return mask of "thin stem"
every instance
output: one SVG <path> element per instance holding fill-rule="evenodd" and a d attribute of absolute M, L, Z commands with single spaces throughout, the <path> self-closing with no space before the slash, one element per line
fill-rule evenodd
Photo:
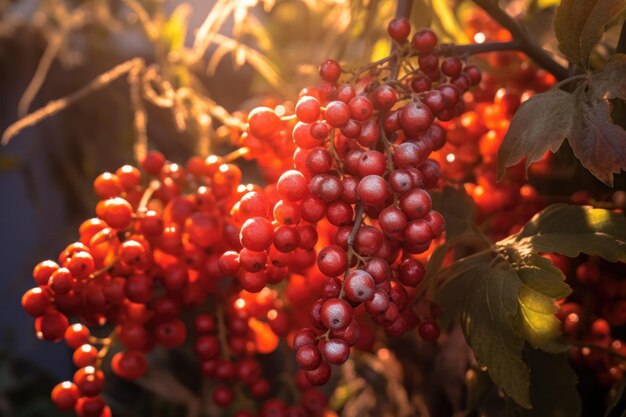
<path fill-rule="evenodd" d="M 229 163 L 234 161 L 243 156 L 247 155 L 250 151 L 251 150 L 247 147 L 242 147 L 224 156 L 223 158 L 226 163 Z"/>
<path fill-rule="evenodd" d="M 609 347 L 595 344 L 587 342 L 577 341 L 569 341 L 568 343 L 574 346 L 581 348 L 585 348 L 603 351 L 611 356 L 619 359 L 622 361 L 626 362 L 626 356 L 614 350 Z"/>
<path fill-rule="evenodd" d="M 364 206 L 362 202 L 358 202 L 356 208 L 355 218 L 355 222 L 348 238 L 348 247 L 352 247 L 354 243 L 356 235 L 362 223 L 363 218 Z"/>
<path fill-rule="evenodd" d="M 228 344 L 226 337 L 226 327 L 225 323 L 224 310 L 222 305 L 218 303 L 216 314 L 217 318 L 218 330 L 218 336 L 223 357 L 226 359 L 230 360 L 231 356 L 230 350 Z"/>
<path fill-rule="evenodd" d="M 491 0 L 472 0 L 502 26 L 511 33 L 515 41 L 521 42 L 520 50 L 521 50 L 539 65 L 554 75 L 559 81 L 569 77 L 569 73 L 568 69 L 562 66 L 551 57 L 521 25 L 503 10 L 499 7 L 498 2 Z"/>

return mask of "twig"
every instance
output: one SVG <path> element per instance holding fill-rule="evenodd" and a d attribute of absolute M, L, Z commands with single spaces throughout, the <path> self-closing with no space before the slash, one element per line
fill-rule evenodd
<path fill-rule="evenodd" d="M 513 50 L 522 50 L 522 41 L 517 40 L 506 42 L 489 42 L 473 44 L 456 45 L 454 44 L 444 44 L 440 45 L 439 50 L 440 54 L 448 56 L 456 56 L 471 55 L 490 52 Z"/>
<path fill-rule="evenodd" d="M 568 69 L 562 66 L 553 59 L 535 40 L 522 26 L 509 15 L 499 7 L 498 2 L 491 0 L 472 0 L 502 26 L 510 32 L 515 40 L 521 43 L 520 49 L 539 65 L 549 72 L 553 74 L 559 81 L 569 77 L 569 73 Z"/>
<path fill-rule="evenodd" d="M 411 14 L 413 0 L 398 0 L 397 2 L 395 18 L 403 18 L 409 19 Z M 391 63 L 391 73 L 389 78 L 393 80 L 397 79 L 398 74 L 399 74 L 401 58 L 398 54 L 398 45 L 394 42 L 391 49 L 390 56 L 394 56 L 394 57 Z"/>
<path fill-rule="evenodd" d="M 626 362 L 626 356 L 614 350 L 609 347 L 581 341 L 568 341 L 568 343 L 574 346 L 581 348 L 585 348 L 603 351 L 611 356 L 619 359 L 622 361 Z"/>
<path fill-rule="evenodd" d="M 3 145 L 7 145 L 13 137 L 26 127 L 32 126 L 38 123 L 42 120 L 65 109 L 91 93 L 101 89 L 116 80 L 130 72 L 134 68 L 138 66 L 143 66 L 143 59 L 139 58 L 135 58 L 128 61 L 123 62 L 105 73 L 100 75 L 85 86 L 77 91 L 65 97 L 51 101 L 43 107 L 31 113 L 9 126 L 3 134 L 0 143 Z"/>
<path fill-rule="evenodd" d="M 616 52 L 619 53 L 626 53 L 626 19 L 622 25 L 622 27 L 620 35 L 616 48 Z"/>

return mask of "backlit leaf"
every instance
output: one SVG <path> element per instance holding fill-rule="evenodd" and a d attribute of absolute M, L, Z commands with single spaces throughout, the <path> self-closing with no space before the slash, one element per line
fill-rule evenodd
<path fill-rule="evenodd" d="M 555 152 L 559 149 L 565 138 L 571 136 L 575 123 L 575 103 L 573 95 L 557 88 L 553 88 L 545 93 L 536 95 L 523 103 L 515 115 L 499 149 L 498 156 L 498 178 L 502 178 L 506 167 L 513 166 L 526 157 L 526 167 L 542 158 L 548 150 Z"/>
<path fill-rule="evenodd" d="M 575 257 L 582 253 L 599 256 L 611 262 L 626 260 L 626 218 L 622 214 L 588 206 L 577 206 L 561 204 L 555 204 L 547 208 L 533 217 L 522 229 L 518 234 L 514 235 L 509 239 L 523 246 L 528 246 L 531 251 L 543 253 L 556 253 L 571 257 Z"/>

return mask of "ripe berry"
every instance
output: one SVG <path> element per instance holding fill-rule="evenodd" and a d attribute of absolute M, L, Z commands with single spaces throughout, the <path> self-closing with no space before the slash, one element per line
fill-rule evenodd
<path fill-rule="evenodd" d="M 460 74 L 463 66 L 461 60 L 455 57 L 446 57 L 441 64 L 441 70 L 443 74 L 449 77 L 455 77 Z"/>
<path fill-rule="evenodd" d="M 280 129 L 281 125 L 280 119 L 273 110 L 267 107 L 257 107 L 250 112 L 248 116 L 248 120 L 250 132 L 255 136 L 262 139 L 267 139 L 269 138 Z"/>
<path fill-rule="evenodd" d="M 312 123 L 316 121 L 319 117 L 321 112 L 321 106 L 319 102 L 316 98 L 309 96 L 302 96 L 298 101 L 295 108 L 295 113 L 298 119 L 299 120 L 306 123 Z"/>
<path fill-rule="evenodd" d="M 345 103 L 341 101 L 331 101 L 326 107 L 324 114 L 327 123 L 334 127 L 342 127 L 346 125 L 350 119 L 351 114 L 349 106 Z"/>
<path fill-rule="evenodd" d="M 305 371 L 305 375 L 307 380 L 313 385 L 318 386 L 326 384 L 329 380 L 331 375 L 331 369 L 328 363 L 323 361 L 317 369 L 310 371 Z"/>
<path fill-rule="evenodd" d="M 297 201 L 302 199 L 307 194 L 307 180 L 301 172 L 294 170 L 289 170 L 282 174 L 279 179 L 276 186 L 279 194 L 281 198 L 292 201 Z"/>
<path fill-rule="evenodd" d="M 434 117 L 430 108 L 420 101 L 412 101 L 403 107 L 400 113 L 400 124 L 402 128 L 406 133 L 406 134 L 411 136 L 416 135 L 424 131 L 432 124 Z"/>
<path fill-rule="evenodd" d="M 310 371 L 315 369 L 319 367 L 321 363 L 322 359 L 322 355 L 317 347 L 312 344 L 308 344 L 299 348 L 296 353 L 296 360 L 299 365 L 302 369 Z"/>
<path fill-rule="evenodd" d="M 321 306 L 320 317 L 323 325 L 327 328 L 333 330 L 343 330 L 349 325 L 352 320 L 354 313 L 352 308 L 344 299 L 334 298 L 325 301 Z"/>
<path fill-rule="evenodd" d="M 350 352 L 350 348 L 348 344 L 344 340 L 336 338 L 332 338 L 327 341 L 323 344 L 322 351 L 323 358 L 329 363 L 333 365 L 341 365 L 346 362 L 349 356 Z"/>
<path fill-rule="evenodd" d="M 398 93 L 390 85 L 384 84 L 375 89 L 372 94 L 372 100 L 375 107 L 380 110 L 386 111 L 392 108 L 394 104 L 398 101 Z"/>
<path fill-rule="evenodd" d="M 215 404 L 221 407 L 228 407 L 232 403 L 234 398 L 234 394 L 232 390 L 228 387 L 224 386 L 217 386 L 214 391 L 212 397 Z"/>
<path fill-rule="evenodd" d="M 41 287 L 36 287 L 29 290 L 23 295 L 22 300 L 22 306 L 26 312 L 30 315 L 34 317 L 38 317 L 44 315 L 51 303 L 50 296 L 46 290 Z"/>
<path fill-rule="evenodd" d="M 365 301 L 371 298 L 375 290 L 375 284 L 373 279 L 370 274 L 362 270 L 354 270 L 347 275 L 344 284 L 344 289 L 346 297 L 351 301 L 358 303 Z"/>
<path fill-rule="evenodd" d="M 242 225 L 240 235 L 240 240 L 243 247 L 256 251 L 262 251 L 267 249 L 272 244 L 274 237 L 274 229 L 271 223 L 266 218 L 260 217 L 254 217 L 249 219 Z"/>
<path fill-rule="evenodd" d="M 431 30 L 427 28 L 421 28 L 413 37 L 411 43 L 416 50 L 421 53 L 426 53 L 432 51 L 436 47 L 438 40 L 437 35 Z"/>
<path fill-rule="evenodd" d="M 339 78 L 341 74 L 341 67 L 336 60 L 329 59 L 321 63 L 319 70 L 320 77 L 325 81 L 332 83 L 335 83 Z"/>
<path fill-rule="evenodd" d="M 89 344 L 84 344 L 76 349 L 73 354 L 73 362 L 76 367 L 80 368 L 88 366 L 94 366 L 98 355 L 98 350 L 93 346 Z"/>
<path fill-rule="evenodd" d="M 409 20 L 405 17 L 398 17 L 391 20 L 387 27 L 387 31 L 390 37 L 397 42 L 401 43 L 406 41 L 407 38 L 410 33 L 411 27 Z"/>
<path fill-rule="evenodd" d="M 53 311 L 49 311 L 42 316 L 38 317 L 35 324 L 38 332 L 38 337 L 48 341 L 58 341 L 62 339 L 69 325 L 67 317 L 61 313 Z"/>
<path fill-rule="evenodd" d="M 330 245 L 323 248 L 319 251 L 317 261 L 318 267 L 323 274 L 332 277 L 340 275 L 346 270 L 348 261 L 346 251 L 338 246 L 334 245 Z"/>
<path fill-rule="evenodd" d="M 353 98 L 348 104 L 350 109 L 350 113 L 352 118 L 358 121 L 364 121 L 370 118 L 372 114 L 373 109 L 373 105 L 371 101 L 366 97 L 360 95 Z"/>
<path fill-rule="evenodd" d="M 111 366 L 114 373 L 120 377 L 129 380 L 135 380 L 141 378 L 146 373 L 148 365 L 144 355 L 142 353 L 135 351 L 129 351 L 127 352 L 119 352 L 114 355 L 111 361 Z"/>
<path fill-rule="evenodd" d="M 75 384 L 69 381 L 65 381 L 56 385 L 53 389 L 51 393 L 51 398 L 54 403 L 60 410 L 67 411 L 72 410 L 76 404 L 81 394 Z"/>
<path fill-rule="evenodd" d="M 424 320 L 419 324 L 418 329 L 418 333 L 421 338 L 425 341 L 430 342 L 437 340 L 440 334 L 440 330 L 438 324 L 431 320 Z"/>
<path fill-rule="evenodd" d="M 363 178 L 362 178 L 357 187 L 357 193 L 358 199 L 367 205 L 373 206 L 383 204 L 389 196 L 389 192 L 387 182 L 380 175 L 369 175 Z"/>

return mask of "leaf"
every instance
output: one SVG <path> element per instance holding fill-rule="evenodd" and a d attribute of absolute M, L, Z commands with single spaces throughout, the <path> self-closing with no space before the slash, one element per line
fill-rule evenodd
<path fill-rule="evenodd" d="M 583 67 L 582 62 L 580 46 L 580 38 L 579 33 L 576 29 L 575 25 L 573 24 L 574 18 L 573 13 L 576 0 L 562 0 L 555 12 L 554 27 L 556 37 L 558 41 L 559 50 L 573 63 Z"/>
<path fill-rule="evenodd" d="M 590 86 L 594 94 L 597 99 L 608 99 L 619 98 L 626 101 L 626 54 L 617 54 L 612 57 L 610 62 L 601 70 L 593 74 Z"/>
<path fill-rule="evenodd" d="M 437 294 L 437 302 L 444 308 L 440 320 L 442 327 L 450 324 L 454 318 L 459 318 L 467 341 L 473 350 L 477 361 L 501 389 L 520 406 L 534 411 L 522 414 L 530 416 L 576 416 L 580 414 L 580 405 L 572 383 L 571 370 L 565 369 L 562 374 L 556 375 L 557 370 L 562 368 L 562 358 L 554 355 L 565 351 L 569 348 L 561 342 L 560 323 L 554 315 L 558 308 L 556 301 L 567 296 L 571 290 L 565 282 L 563 273 L 538 253 L 558 253 L 569 256 L 576 256 L 581 252 L 601 256 L 609 261 L 626 260 L 626 219 L 623 215 L 606 210 L 580 206 L 553 205 L 538 214 L 516 234 L 498 242 L 490 249 L 459 260 L 441 271 L 439 278 L 445 280 Z M 560 392 L 563 396 L 571 399 L 571 404 L 556 406 L 549 402 L 552 396 L 563 402 Z M 535 348 L 525 358 L 521 355 L 525 345 Z M 554 364 L 543 363 L 552 357 Z M 545 377 L 543 371 L 557 379 Z M 550 387 L 544 386 L 546 380 L 550 381 Z M 532 384 L 539 384 L 543 388 L 537 388 Z"/>
<path fill-rule="evenodd" d="M 475 213 L 475 204 L 463 187 L 456 188 L 447 186 L 440 192 L 431 194 L 434 209 L 442 214 L 446 222 L 446 239 L 447 241 L 462 235 L 464 233 L 468 232 L 473 225 L 473 220 Z"/>
<path fill-rule="evenodd" d="M 559 43 L 559 48 L 574 64 L 586 68 L 592 51 L 603 35 L 606 24 L 626 6 L 626 0 L 563 0 L 557 8 L 554 23 L 555 34 Z"/>
<path fill-rule="evenodd" d="M 554 88 L 544 93 L 536 95 L 523 103 L 515 115 L 499 149 L 498 156 L 498 179 L 502 178 L 506 167 L 513 166 L 526 157 L 526 167 L 542 158 L 548 150 L 555 152 L 559 149 L 565 138 L 570 136 L 575 125 L 576 111 L 574 97 L 570 93 Z"/>
<path fill-rule="evenodd" d="M 612 103 L 608 100 L 617 101 L 626 99 L 626 55 L 616 55 L 603 69 L 591 75 L 585 75 L 573 94 L 565 92 L 556 87 L 549 91 L 535 96 L 523 104 L 515 115 L 499 149 L 498 158 L 498 179 L 502 178 L 506 168 L 519 162 L 522 158 L 527 157 L 526 166 L 540 159 L 547 150 L 555 152 L 566 138 L 575 156 L 587 170 L 606 185 L 613 186 L 614 175 L 626 170 L 626 130 L 611 118 Z"/>
<path fill-rule="evenodd" d="M 569 364 L 567 354 L 552 354 L 533 349 L 527 347 L 524 354 L 524 358 L 530 369 L 531 380 L 530 391 L 531 400 L 534 406 L 532 410 L 523 410 L 521 414 L 525 417 L 577 417 L 581 415 L 581 400 L 576 388 L 578 377 Z"/>
<path fill-rule="evenodd" d="M 610 400 L 607 405 L 604 417 L 608 417 L 612 414 L 617 415 L 619 414 L 614 414 L 615 409 L 619 411 L 617 407 L 626 400 L 625 395 L 626 382 L 626 378 L 622 378 L 622 379 L 618 385 L 612 388 L 609 394 L 610 396 Z M 619 413 L 623 416 L 624 414 Z"/>
<path fill-rule="evenodd" d="M 582 165 L 601 181 L 609 186 L 613 186 L 613 174 L 619 174 L 621 170 L 626 170 L 626 131 L 620 126 L 613 123 L 610 114 L 609 102 L 601 101 L 591 104 L 581 103 L 581 111 L 580 128 L 576 129 L 572 137 L 568 140 L 574 154 L 580 161 Z"/>
<path fill-rule="evenodd" d="M 588 206 L 576 206 L 555 203 L 533 217 L 522 229 L 518 234 L 514 235 L 507 240 L 512 240 L 534 252 L 545 253 L 556 253 L 571 257 L 575 257 L 582 253 L 599 256 L 611 262 L 622 261 L 626 260 L 626 217 L 622 214 Z"/>
<path fill-rule="evenodd" d="M 561 322 L 555 317 L 558 307 L 555 301 L 566 297 L 571 291 L 570 287 L 565 283 L 563 273 L 548 260 L 536 254 L 524 254 L 516 250 L 510 252 L 508 261 L 512 266 L 512 271 L 516 273 L 522 284 L 519 288 L 518 299 L 520 307 L 519 328 L 526 340 L 535 348 L 550 352 L 557 353 L 565 351 L 569 348 L 560 342 Z"/>
<path fill-rule="evenodd" d="M 529 393 L 529 372 L 522 359 L 524 340 L 521 334 L 511 325 L 518 310 L 517 293 L 520 283 L 513 274 L 508 273 L 500 267 L 491 269 L 488 263 L 484 263 L 479 267 L 473 268 L 449 282 L 440 289 L 441 295 L 438 300 L 445 309 L 451 306 L 444 300 L 453 300 L 455 294 L 461 309 L 461 323 L 466 339 L 473 350 L 478 363 L 486 369 L 492 379 L 503 391 L 520 405 L 526 408 L 531 408 Z"/>
<path fill-rule="evenodd" d="M 622 11 L 626 5 L 626 0 L 597 0 L 593 8 L 588 7 L 583 7 L 584 13 L 577 13 L 579 9 L 575 9 L 575 14 L 581 14 L 585 13 L 589 10 L 588 16 L 580 30 L 581 55 L 585 66 L 592 51 L 601 39 L 607 24 L 618 14 Z M 594 1 L 586 0 L 577 0 L 576 5 L 589 5 Z"/>

